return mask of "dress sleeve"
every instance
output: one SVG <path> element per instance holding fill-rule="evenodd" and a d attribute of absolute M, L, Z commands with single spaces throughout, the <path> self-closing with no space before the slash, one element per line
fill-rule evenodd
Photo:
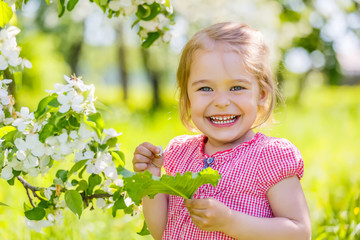
<path fill-rule="evenodd" d="M 166 173 L 168 175 L 174 176 L 176 174 L 178 165 L 177 159 L 179 159 L 179 155 L 181 154 L 181 147 L 182 147 L 184 143 L 184 139 L 186 139 L 185 135 L 181 136 L 178 136 L 172 139 L 168 144 L 164 151 L 164 164 L 163 166 Z"/>
<path fill-rule="evenodd" d="M 171 139 L 164 151 L 164 162 L 163 166 L 166 174 L 169 175 L 173 175 L 172 173 L 173 168 L 174 160 L 172 156 L 172 153 L 174 149 L 176 144 L 173 143 L 176 142 L 175 139 Z"/>
<path fill-rule="evenodd" d="M 292 144 L 292 143 L 285 139 L 275 139 L 267 144 L 263 149 L 263 150 L 259 166 L 259 185 L 262 190 L 266 192 L 274 185 L 287 177 L 296 176 L 300 179 L 303 177 L 304 170 L 304 166 L 303 159 L 300 152 L 297 147 Z"/>

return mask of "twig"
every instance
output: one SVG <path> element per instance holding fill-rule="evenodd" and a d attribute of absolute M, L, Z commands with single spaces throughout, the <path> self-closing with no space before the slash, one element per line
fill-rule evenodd
<path fill-rule="evenodd" d="M 107 194 L 96 194 L 88 196 L 83 196 L 83 200 L 90 200 L 96 198 L 106 198 L 114 196 L 111 194 L 105 193 Z"/>
<path fill-rule="evenodd" d="M 33 196 L 39 199 L 40 201 L 43 200 L 42 198 L 37 195 L 36 191 L 40 191 L 40 188 L 38 187 L 36 187 L 28 183 L 23 177 L 19 176 L 17 178 L 22 184 L 25 188 L 27 193 L 28 198 L 29 198 L 30 203 L 34 208 L 35 206 L 30 195 L 29 190 L 29 188 L 32 192 Z"/>
<path fill-rule="evenodd" d="M 23 177 L 19 176 L 17 178 L 22 184 L 25 188 L 31 205 L 34 207 L 35 207 L 29 192 L 29 188 L 32 192 L 33 196 L 39 199 L 39 200 L 43 200 L 42 198 L 38 196 L 36 192 L 41 190 L 40 189 L 42 188 L 36 187 L 28 183 Z M 95 198 L 108 198 L 113 196 L 113 195 L 108 193 L 100 194 L 94 194 L 86 197 L 84 191 L 81 195 L 84 202 L 87 207 L 89 200 L 91 200 Z M 61 189 L 61 191 L 65 192 L 65 189 Z"/>
<path fill-rule="evenodd" d="M 33 202 L 29 192 L 29 188 L 27 188 L 25 187 L 27 194 L 28 197 L 31 205 L 32 205 L 33 208 L 35 208 L 35 206 Z"/>

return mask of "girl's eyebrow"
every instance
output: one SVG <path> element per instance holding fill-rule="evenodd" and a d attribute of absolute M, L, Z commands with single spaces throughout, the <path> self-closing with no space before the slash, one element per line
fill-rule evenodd
<path fill-rule="evenodd" d="M 198 80 L 193 82 L 191 85 L 193 86 L 204 83 L 207 83 L 211 80 L 201 79 L 203 80 Z"/>
<path fill-rule="evenodd" d="M 243 79 L 236 79 L 232 80 L 232 82 L 240 84 L 251 84 L 251 80 L 250 80 L 246 78 L 241 78 Z"/>
<path fill-rule="evenodd" d="M 243 83 L 247 84 L 251 84 L 251 80 L 247 78 L 240 78 L 238 79 L 232 79 L 228 81 L 230 82 Z M 200 80 L 195 81 L 190 85 L 195 86 L 199 84 L 205 84 L 211 82 L 210 80 L 202 79 Z"/>

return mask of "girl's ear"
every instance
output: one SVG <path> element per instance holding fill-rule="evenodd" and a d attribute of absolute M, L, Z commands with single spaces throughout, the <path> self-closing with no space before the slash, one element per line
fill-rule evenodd
<path fill-rule="evenodd" d="M 267 89 L 261 88 L 263 89 L 260 89 L 258 102 L 258 106 L 264 106 L 268 98 L 268 93 Z"/>

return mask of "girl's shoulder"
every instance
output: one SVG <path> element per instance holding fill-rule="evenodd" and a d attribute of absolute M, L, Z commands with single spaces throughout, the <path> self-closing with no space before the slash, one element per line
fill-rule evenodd
<path fill-rule="evenodd" d="M 303 176 L 304 170 L 304 164 L 302 156 L 299 150 L 293 143 L 288 140 L 284 138 L 268 137 L 264 137 L 262 140 L 262 148 L 258 171 L 259 175 L 259 180 L 261 184 L 265 191 L 266 191 L 273 185 L 285 178 L 296 175 L 300 180 Z"/>
<path fill-rule="evenodd" d="M 265 136 L 267 135 L 263 134 L 261 135 L 263 136 L 259 142 L 259 144 L 261 144 L 263 150 L 263 154 L 268 154 L 273 155 L 271 154 L 282 155 L 292 153 L 297 157 L 294 158 L 299 159 L 297 158 L 302 156 L 298 148 L 290 141 L 288 139 L 275 137 Z"/>

